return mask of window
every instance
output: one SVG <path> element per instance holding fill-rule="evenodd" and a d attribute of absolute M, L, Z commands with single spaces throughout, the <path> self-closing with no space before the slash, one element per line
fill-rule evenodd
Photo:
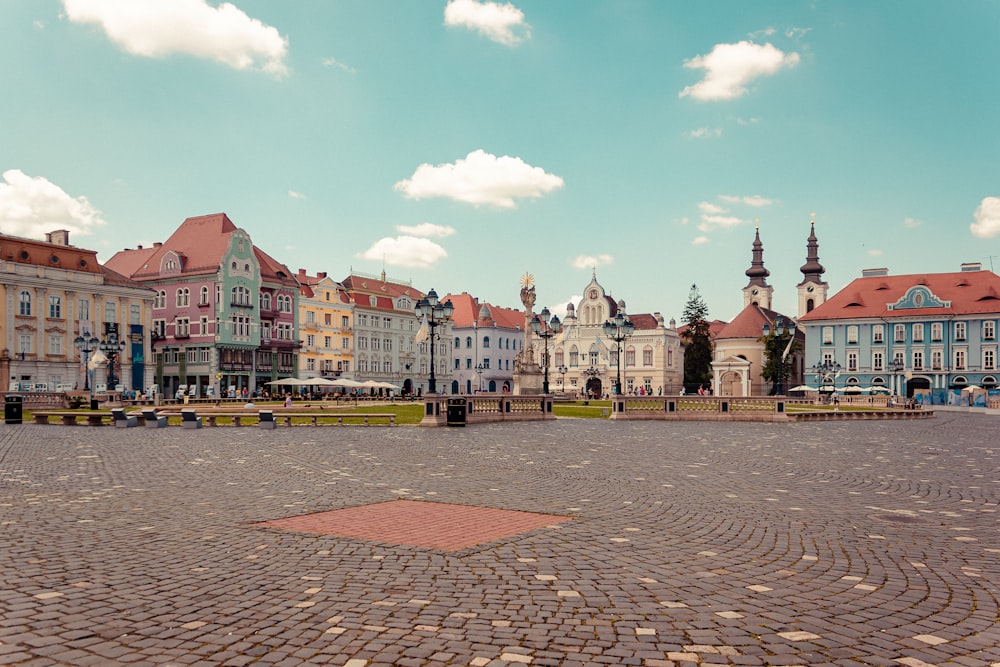
<path fill-rule="evenodd" d="M 858 337 L 859 329 L 857 325 L 849 325 L 847 328 L 847 344 L 858 344 Z"/>
<path fill-rule="evenodd" d="M 165 337 L 165 320 L 161 319 L 154 319 L 152 322 L 152 330 L 155 335 L 160 338 Z"/>
<path fill-rule="evenodd" d="M 141 306 L 137 304 L 130 304 L 129 309 L 129 325 L 141 325 Z"/>
<path fill-rule="evenodd" d="M 966 341 L 966 322 L 955 322 L 954 327 L 954 340 L 959 341 Z"/>
<path fill-rule="evenodd" d="M 277 325 L 277 329 L 278 339 L 288 341 L 293 339 L 293 327 L 291 323 L 279 322 Z"/>
<path fill-rule="evenodd" d="M 484 357 L 483 360 L 483 368 L 486 369 L 490 369 L 490 358 L 488 357 Z"/>
<path fill-rule="evenodd" d="M 54 319 L 61 319 L 61 297 L 57 296 L 49 296 L 49 312 L 48 317 Z"/>
<path fill-rule="evenodd" d="M 50 335 L 48 339 L 48 354 L 54 356 L 60 356 L 63 354 L 62 341 L 62 337 L 59 335 Z"/>
<path fill-rule="evenodd" d="M 23 289 L 19 294 L 19 309 L 18 314 L 24 316 L 30 316 L 32 312 L 32 298 L 30 293 Z"/>
<path fill-rule="evenodd" d="M 460 361 L 457 357 L 454 361 L 454 366 L 455 370 L 459 370 L 460 368 Z"/>
<path fill-rule="evenodd" d="M 291 295 L 278 295 L 278 301 L 279 311 L 286 313 L 291 313 L 292 309 L 293 301 Z"/>
<path fill-rule="evenodd" d="M 306 345 L 310 347 L 316 346 L 315 345 L 315 335 L 309 333 L 306 337 Z"/>
<path fill-rule="evenodd" d="M 647 347 L 643 349 L 643 366 L 653 366 L 653 351 L 651 347 Z"/>
<path fill-rule="evenodd" d="M 324 348 L 328 349 L 332 347 L 332 337 L 330 336 L 324 336 Z"/>
<path fill-rule="evenodd" d="M 357 339 L 357 348 L 360 350 L 368 350 L 368 338 L 365 336 L 359 336 Z"/>
<path fill-rule="evenodd" d="M 941 322 L 931 323 L 931 337 L 932 341 L 941 341 L 943 337 L 943 327 Z"/>
<path fill-rule="evenodd" d="M 579 366 L 578 361 L 579 355 L 577 349 L 572 349 L 569 354 L 569 366 L 575 368 Z"/>
<path fill-rule="evenodd" d="M 912 326 L 912 342 L 923 342 L 924 338 L 924 325 L 921 323 L 914 323 Z"/>
<path fill-rule="evenodd" d="M 470 358 L 466 358 L 466 362 L 465 367 L 467 369 L 471 369 L 472 367 L 472 359 Z"/>
<path fill-rule="evenodd" d="M 349 327 L 349 317 L 347 316 L 342 316 L 342 325 L 341 323 L 342 328 L 346 328 L 345 329 Z"/>
<path fill-rule="evenodd" d="M 378 337 L 373 336 L 370 341 L 372 351 L 373 350 L 379 350 L 381 343 L 381 339 L 377 338 Z"/>
<path fill-rule="evenodd" d="M 922 350 L 914 350 L 912 353 L 912 369 L 915 371 L 919 371 L 923 370 L 924 354 Z"/>
<path fill-rule="evenodd" d="M 18 353 L 22 355 L 29 354 L 33 354 L 33 334 L 18 334 Z"/>
<path fill-rule="evenodd" d="M 857 372 L 858 368 L 858 353 L 855 351 L 849 351 L 846 356 L 847 360 L 847 368 L 848 372 Z"/>
<path fill-rule="evenodd" d="M 306 314 L 306 322 L 309 324 L 314 324 L 315 322 L 315 312 L 313 311 L 307 311 Z"/>
<path fill-rule="evenodd" d="M 176 292 L 176 307 L 186 307 L 190 305 L 190 292 L 189 288 L 179 288 Z"/>
<path fill-rule="evenodd" d="M 247 287 L 241 286 L 232 287 L 231 294 L 231 305 L 236 306 L 248 306 L 252 305 L 251 298 L 251 292 Z"/>
<path fill-rule="evenodd" d="M 201 363 L 210 363 L 210 355 L 211 353 L 210 348 L 199 348 L 199 359 Z"/>
<path fill-rule="evenodd" d="M 388 317 L 384 317 L 383 320 L 383 328 L 388 329 L 390 329 L 392 325 L 392 319 Z"/>
<path fill-rule="evenodd" d="M 472 337 L 466 337 L 466 348 L 468 349 L 472 348 Z"/>
<path fill-rule="evenodd" d="M 625 364 L 627 366 L 635 366 L 635 350 L 631 348 L 626 351 L 626 355 Z"/>
<path fill-rule="evenodd" d="M 385 374 L 391 373 L 392 369 L 391 364 L 391 360 L 384 360 L 383 363 L 383 373 L 387 373 Z"/>
<path fill-rule="evenodd" d="M 943 370 L 943 350 L 931 350 L 931 360 L 932 370 L 938 371 Z"/>
<path fill-rule="evenodd" d="M 996 368 L 995 364 L 996 360 L 996 350 L 991 348 L 987 348 L 983 350 L 983 370 L 995 370 Z"/>
<path fill-rule="evenodd" d="M 328 326 L 332 326 L 332 315 L 329 313 L 324 313 L 324 325 Z"/>
<path fill-rule="evenodd" d="M 199 305 L 208 305 L 209 301 L 209 291 L 207 286 L 203 286 L 200 288 Z"/>
<path fill-rule="evenodd" d="M 314 371 L 315 369 L 315 359 L 313 358 L 307 358 L 306 361 L 306 370 L 310 371 Z"/>
<path fill-rule="evenodd" d="M 245 316 L 239 316 L 235 315 L 231 317 L 232 331 L 233 337 L 250 337 L 250 318 Z"/>
<path fill-rule="evenodd" d="M 367 315 L 363 314 L 360 314 L 357 316 L 358 320 L 358 325 L 362 327 L 367 327 Z"/>
<path fill-rule="evenodd" d="M 90 303 L 89 299 L 81 298 L 78 303 L 78 319 L 86 321 L 90 321 Z"/>
<path fill-rule="evenodd" d="M 872 339 L 873 343 L 882 343 L 884 340 L 884 325 L 880 324 L 872 326 Z"/>
<path fill-rule="evenodd" d="M 872 354 L 872 371 L 881 371 L 885 369 L 883 367 L 884 363 L 884 357 L 883 352 L 879 351 L 874 351 Z"/>
<path fill-rule="evenodd" d="M 905 342 L 905 324 L 894 324 L 894 342 Z"/>
<path fill-rule="evenodd" d="M 208 321 L 207 317 L 202 316 L 204 317 L 200 317 L 199 326 L 199 333 L 203 336 L 209 334 L 208 327 Z"/>
<path fill-rule="evenodd" d="M 454 341 L 454 345 L 455 349 L 460 349 L 460 344 L 461 342 L 459 337 L 455 337 Z"/>
<path fill-rule="evenodd" d="M 197 363 L 198 357 L 198 348 L 188 348 L 186 354 L 187 362 L 192 364 Z"/>
<path fill-rule="evenodd" d="M 260 309 L 266 311 L 271 310 L 271 295 L 268 293 L 261 293 L 260 298 Z"/>
<path fill-rule="evenodd" d="M 483 339 L 483 348 L 486 349 L 490 348 L 490 338 L 486 335 Z"/>
<path fill-rule="evenodd" d="M 113 301 L 109 300 L 105 302 L 105 314 L 104 321 L 110 323 L 117 322 L 117 304 Z"/>
<path fill-rule="evenodd" d="M 392 349 L 392 340 L 389 338 L 385 338 L 384 341 L 384 345 L 383 349 L 386 351 L 391 351 Z"/>
<path fill-rule="evenodd" d="M 954 352 L 954 370 L 958 371 L 962 371 L 966 370 L 966 349 L 955 349 Z"/>
<path fill-rule="evenodd" d="M 995 337 L 995 321 L 984 321 L 982 324 L 982 338 L 985 340 L 993 340 Z"/>
<path fill-rule="evenodd" d="M 342 339 L 342 349 L 347 350 L 351 349 L 350 348 L 350 339 L 346 337 Z"/>
<path fill-rule="evenodd" d="M 182 338 L 180 337 L 186 338 L 190 336 L 190 322 L 189 318 L 177 318 L 175 326 L 175 337 Z"/>
<path fill-rule="evenodd" d="M 827 345 L 833 344 L 833 326 L 823 326 L 822 329 L 822 344 Z"/>

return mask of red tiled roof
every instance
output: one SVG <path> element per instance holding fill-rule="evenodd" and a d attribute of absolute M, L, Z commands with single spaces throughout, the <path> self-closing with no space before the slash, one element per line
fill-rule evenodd
<path fill-rule="evenodd" d="M 450 294 L 440 298 L 442 302 L 450 300 L 454 308 L 452 319 L 455 327 L 472 327 L 474 322 L 479 322 L 480 326 L 490 326 L 494 324 L 499 328 L 520 330 L 524 322 L 524 313 L 521 311 L 494 306 L 490 304 L 482 304 L 474 297 L 464 292 L 457 295 Z M 491 322 L 484 321 L 479 317 L 481 309 L 485 305 L 488 310 Z"/>
<path fill-rule="evenodd" d="M 800 318 L 802 322 L 864 318 L 928 317 L 1000 312 L 1000 276 L 990 271 L 980 270 L 946 273 L 864 277 L 856 279 L 814 310 Z M 951 304 L 947 307 L 890 310 L 888 306 L 897 302 L 913 287 L 924 284 L 935 296 Z"/>
<path fill-rule="evenodd" d="M 728 322 L 717 319 L 709 322 L 709 336 L 710 340 L 714 340 L 723 329 L 728 326 Z M 686 323 L 677 328 L 678 334 L 682 335 L 689 327 Z"/>
<path fill-rule="evenodd" d="M 97 258 L 97 252 L 63 244 L 3 235 L 0 235 L 0 257 L 7 261 L 35 266 L 56 268 L 70 271 L 103 275 L 104 284 L 136 288 L 142 288 L 142 285 L 100 263 Z"/>

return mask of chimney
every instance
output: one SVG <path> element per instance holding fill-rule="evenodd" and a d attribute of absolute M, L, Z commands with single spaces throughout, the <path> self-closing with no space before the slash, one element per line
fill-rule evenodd
<path fill-rule="evenodd" d="M 868 278 L 869 277 L 883 277 L 889 275 L 888 268 L 872 268 L 870 269 L 864 269 L 862 272 L 862 277 Z"/>
<path fill-rule="evenodd" d="M 976 272 L 982 270 L 982 262 L 967 262 L 961 264 L 961 272 Z"/>
<path fill-rule="evenodd" d="M 162 245 L 162 243 L 160 242 L 154 242 L 153 247 L 156 248 L 160 248 Z"/>
<path fill-rule="evenodd" d="M 52 232 L 46 233 L 46 242 L 56 245 L 69 246 L 69 230 L 57 230 Z"/>
<path fill-rule="evenodd" d="M 301 277 L 306 277 L 307 274 L 305 269 L 299 268 L 298 271 L 298 275 Z"/>
<path fill-rule="evenodd" d="M 327 276 L 327 272 L 318 272 L 316 276 L 320 279 L 325 279 Z"/>

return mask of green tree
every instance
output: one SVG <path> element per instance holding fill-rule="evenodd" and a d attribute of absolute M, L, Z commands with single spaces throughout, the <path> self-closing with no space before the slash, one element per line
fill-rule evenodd
<path fill-rule="evenodd" d="M 700 385 L 708 385 L 712 379 L 711 364 L 713 353 L 707 307 L 696 285 L 692 284 L 682 318 L 682 322 L 687 325 L 681 336 L 684 347 L 684 382 L 687 387 L 693 389 Z"/>
<path fill-rule="evenodd" d="M 780 384 L 784 393 L 788 392 L 789 387 L 785 386 L 785 382 L 791 377 L 793 366 L 792 358 L 799 348 L 799 342 L 795 341 L 791 333 L 776 333 L 772 330 L 768 335 L 760 337 L 759 341 L 764 345 L 764 362 L 761 372 L 762 379 L 771 383 L 770 395 L 775 395 Z"/>

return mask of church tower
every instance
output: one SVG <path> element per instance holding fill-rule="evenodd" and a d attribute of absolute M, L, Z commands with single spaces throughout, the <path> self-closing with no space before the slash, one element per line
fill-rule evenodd
<path fill-rule="evenodd" d="M 826 301 L 829 286 L 822 278 L 825 268 L 819 263 L 818 250 L 818 241 L 815 234 L 815 222 L 813 213 L 810 235 L 807 240 L 807 253 L 806 262 L 800 269 L 803 275 L 803 280 L 797 285 L 798 299 L 798 311 L 797 316 L 802 317 Z"/>
<path fill-rule="evenodd" d="M 769 310 L 772 308 L 773 287 L 767 284 L 766 280 L 770 273 L 764 266 L 763 255 L 763 246 L 760 238 L 758 225 L 753 246 L 753 253 L 751 267 L 744 272 L 750 279 L 748 285 L 743 288 L 744 300 L 744 308 L 752 303 Z"/>

